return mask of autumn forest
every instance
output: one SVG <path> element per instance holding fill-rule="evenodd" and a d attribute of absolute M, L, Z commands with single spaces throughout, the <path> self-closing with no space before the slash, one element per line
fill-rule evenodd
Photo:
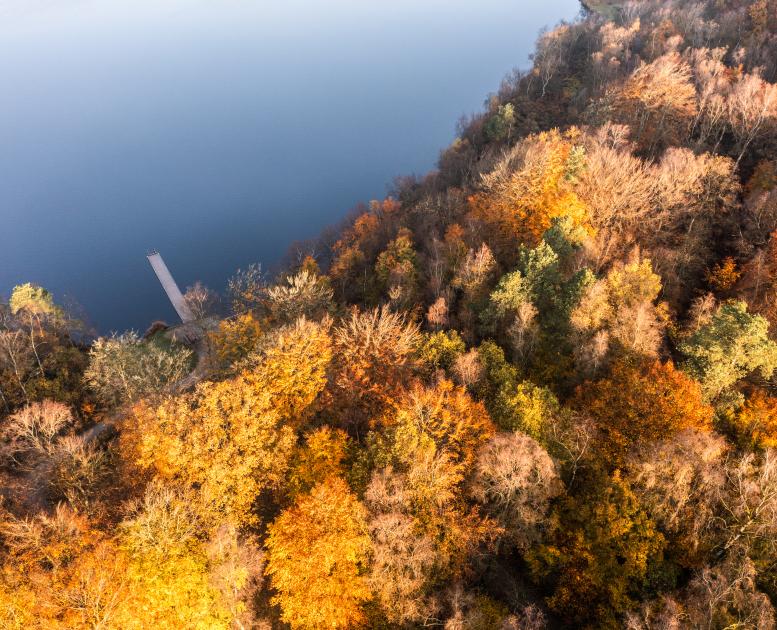
<path fill-rule="evenodd" d="M 539 630 L 545 628 L 770 629 L 777 623 L 777 0 L 641 0 L 622 3 L 592 1 L 578 19 L 540 34 L 530 70 L 508 76 L 479 114 L 460 121 L 457 138 L 428 175 L 397 179 L 390 196 L 356 208 L 342 224 L 292 248 L 282 273 L 270 275 L 256 264 L 237 271 L 222 292 L 196 284 L 184 294 L 196 321 L 183 325 L 154 324 L 147 332 L 96 337 L 43 286 L 18 285 L 0 306 L 0 627 L 12 629 L 344 629 Z"/>

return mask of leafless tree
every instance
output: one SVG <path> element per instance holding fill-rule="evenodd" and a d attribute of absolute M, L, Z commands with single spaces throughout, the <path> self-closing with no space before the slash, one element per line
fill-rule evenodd
<path fill-rule="evenodd" d="M 437 557 L 434 541 L 418 527 L 412 515 L 412 492 L 406 475 L 397 473 L 390 467 L 374 473 L 365 493 L 365 502 L 371 514 L 369 525 L 373 546 L 373 557 L 370 570 L 369 583 L 391 621 L 397 623 L 422 622 L 436 616 L 439 611 L 439 600 L 430 595 L 428 587 L 433 578 Z"/>
<path fill-rule="evenodd" d="M 239 269 L 228 282 L 228 294 L 231 301 L 231 306 L 234 313 L 239 314 L 260 307 L 263 303 L 266 287 L 265 275 L 260 264 L 251 264 L 245 269 Z"/>
<path fill-rule="evenodd" d="M 588 416 L 582 414 L 565 411 L 558 414 L 552 414 L 547 420 L 546 426 L 543 431 L 543 443 L 547 445 L 548 451 L 558 463 L 567 487 L 572 487 L 575 482 L 578 470 L 582 466 L 596 436 L 594 424 Z"/>
<path fill-rule="evenodd" d="M 468 387 L 473 385 L 481 379 L 483 374 L 483 368 L 477 349 L 471 349 L 467 353 L 457 356 L 453 369 L 457 381 L 462 385 Z"/>
<path fill-rule="evenodd" d="M 563 491 L 563 486 L 553 461 L 540 445 L 529 436 L 517 432 L 509 434 L 501 433 L 495 436 L 481 449 L 476 462 L 470 492 L 474 499 L 485 506 L 488 512 L 504 526 L 507 538 L 520 549 L 525 550 L 539 539 L 541 528 L 547 514 L 551 500 Z"/>
<path fill-rule="evenodd" d="M 429 595 L 427 586 L 432 577 L 436 558 L 433 541 L 425 534 L 419 533 L 411 517 L 399 512 L 378 513 L 368 522 L 373 545 L 373 553 L 369 577 L 369 583 L 391 622 L 401 624 L 423 621 L 431 617 L 437 612 L 438 604 L 435 599 Z"/>
<path fill-rule="evenodd" d="M 737 545 L 749 546 L 758 543 L 773 552 L 777 551 L 777 452 L 771 449 L 767 449 L 761 457 L 749 452 L 740 458 L 732 458 L 726 465 L 726 485 L 721 487 L 722 520 L 726 533 L 725 549 L 729 549 Z"/>
<path fill-rule="evenodd" d="M 18 461 L 28 456 L 52 456 L 55 450 L 58 436 L 73 425 L 74 420 L 72 412 L 66 405 L 48 400 L 34 402 L 26 406 L 9 417 L 4 428 L 3 433 L 8 454 Z"/>
<path fill-rule="evenodd" d="M 696 90 L 691 80 L 692 74 L 690 66 L 675 52 L 670 52 L 649 63 L 644 64 L 633 72 L 616 98 L 616 111 L 632 128 L 633 135 L 638 144 L 643 145 L 651 152 L 678 144 L 684 140 L 697 114 Z"/>
<path fill-rule="evenodd" d="M 452 283 L 455 288 L 460 288 L 468 299 L 473 300 L 482 294 L 488 284 L 495 276 L 497 267 L 495 259 L 489 247 L 484 242 L 478 250 L 469 250 Z"/>
<path fill-rule="evenodd" d="M 550 82 L 566 61 L 576 31 L 571 26 L 563 25 L 553 30 L 547 31 L 540 35 L 535 52 L 532 56 L 533 64 L 533 74 L 539 78 L 541 87 L 541 98 L 545 97 Z"/>
<path fill-rule="evenodd" d="M 448 314 L 448 306 L 445 297 L 440 296 L 430 307 L 427 312 L 426 318 L 430 325 L 437 329 L 441 329 L 447 326 L 449 321 Z"/>
<path fill-rule="evenodd" d="M 575 190 L 589 208 L 591 222 L 597 231 L 598 248 L 593 268 L 597 271 L 614 259 L 622 256 L 633 243 L 634 235 L 639 227 L 652 220 L 657 192 L 656 179 L 651 167 L 631 153 L 620 138 L 625 128 L 609 125 L 593 137 L 588 137 L 586 144 L 586 167 L 581 173 Z"/>
<path fill-rule="evenodd" d="M 645 447 L 633 455 L 627 465 L 634 490 L 655 520 L 661 525 L 664 530 L 677 537 L 689 554 L 694 555 L 702 542 L 710 543 L 720 540 L 718 514 L 721 488 L 726 485 L 726 475 L 723 464 L 727 448 L 725 440 L 718 435 L 687 430 L 666 441 Z"/>
<path fill-rule="evenodd" d="M 735 163 L 739 164 L 751 144 L 763 134 L 772 131 L 777 123 L 777 85 L 766 82 L 756 74 L 746 74 L 736 82 L 727 101 L 729 122 L 739 144 L 740 152 Z"/>
<path fill-rule="evenodd" d="M 503 622 L 500 630 L 544 630 L 547 626 L 547 620 L 545 615 L 541 609 L 535 604 L 529 604 L 517 613 L 506 618 Z"/>
<path fill-rule="evenodd" d="M 109 473 L 109 464 L 106 452 L 93 442 L 88 441 L 81 435 L 68 435 L 58 441 L 47 465 L 45 475 L 49 493 L 55 501 L 65 499 L 72 508 L 88 514 L 97 492 Z"/>
<path fill-rule="evenodd" d="M 688 327 L 686 332 L 691 333 L 710 323 L 713 315 L 718 305 L 714 295 L 711 293 L 706 293 L 693 301 L 688 312 Z"/>
<path fill-rule="evenodd" d="M 514 318 L 512 323 L 509 327 L 507 333 L 512 348 L 518 357 L 524 357 L 530 355 L 533 349 L 539 332 L 537 320 L 538 311 L 534 305 L 529 302 L 523 302 L 516 310 Z"/>
<path fill-rule="evenodd" d="M 187 288 L 184 294 L 184 299 L 191 312 L 195 319 L 200 320 L 214 314 L 215 309 L 218 303 L 219 296 L 198 281 L 194 285 Z"/>
<path fill-rule="evenodd" d="M 135 402 L 145 396 L 158 395 L 185 376 L 191 369 L 192 351 L 182 346 L 172 346 L 168 348 L 154 342 L 140 340 L 133 331 L 116 337 L 97 339 L 90 350 L 90 362 L 84 376 L 89 385 L 105 403 L 116 405 L 125 402 Z"/>
<path fill-rule="evenodd" d="M 253 537 L 241 534 L 234 526 L 228 523 L 224 523 L 210 534 L 206 547 L 206 552 L 209 563 L 209 582 L 222 594 L 222 601 L 228 607 L 236 630 L 245 630 L 257 628 L 254 612 L 253 599 L 263 584 L 264 554 L 261 547 Z"/>
<path fill-rule="evenodd" d="M 29 398 L 25 384 L 30 370 L 34 364 L 33 357 L 23 331 L 18 330 L 4 330 L 0 331 L 0 366 L 9 366 L 15 377 L 20 390 L 25 401 L 29 402 Z"/>
<path fill-rule="evenodd" d="M 639 611 L 627 613 L 626 626 L 627 630 L 660 630 L 688 628 L 711 630 L 718 628 L 740 628 L 750 630 L 773 630 L 775 626 L 775 611 L 766 594 L 758 591 L 756 583 L 756 570 L 751 560 L 741 553 L 731 553 L 719 564 L 701 568 L 686 587 L 679 592 L 643 604 Z"/>
<path fill-rule="evenodd" d="M 601 42 L 601 48 L 593 53 L 591 57 L 594 80 L 594 89 L 598 92 L 611 81 L 617 78 L 628 66 L 632 56 L 631 51 L 632 44 L 640 29 L 640 21 L 635 21 L 626 26 L 620 26 L 612 22 L 605 23 L 599 31 Z"/>
<path fill-rule="evenodd" d="M 756 571 L 752 561 L 743 554 L 731 553 L 720 565 L 703 568 L 689 584 L 683 603 L 691 625 L 695 627 L 713 629 L 717 624 L 758 630 L 772 630 L 775 626 L 775 611 L 765 594 L 758 592 L 756 585 Z"/>
<path fill-rule="evenodd" d="M 286 282 L 269 288 L 267 292 L 267 305 L 270 312 L 276 320 L 286 323 L 295 321 L 300 317 L 312 318 L 322 314 L 329 308 L 333 296 L 333 292 L 327 281 L 323 278 L 306 270 L 302 270 L 298 273 L 287 278 Z"/>

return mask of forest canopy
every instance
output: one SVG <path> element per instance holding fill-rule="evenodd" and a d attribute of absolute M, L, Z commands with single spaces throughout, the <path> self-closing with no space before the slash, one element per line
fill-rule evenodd
<path fill-rule="evenodd" d="M 538 630 L 544 628 L 712 629 L 775 628 L 777 596 L 777 2 L 773 0 L 590 1 L 579 18 L 540 35 L 529 71 L 510 74 L 477 115 L 464 120 L 432 173 L 398 180 L 390 196 L 361 207 L 343 226 L 295 249 L 282 273 L 271 278 L 258 264 L 236 271 L 222 297 L 198 283 L 184 295 L 196 322 L 96 338 L 43 287 L 21 284 L 0 305 L 0 625 L 4 628 L 162 628 Z"/>

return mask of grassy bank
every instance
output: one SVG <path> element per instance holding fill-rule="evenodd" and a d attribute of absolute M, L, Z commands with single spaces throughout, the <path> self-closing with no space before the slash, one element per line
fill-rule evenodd
<path fill-rule="evenodd" d="M 615 17 L 618 10 L 619 10 L 623 3 L 617 0 L 581 0 L 584 7 L 593 12 L 601 14 L 611 18 Z"/>

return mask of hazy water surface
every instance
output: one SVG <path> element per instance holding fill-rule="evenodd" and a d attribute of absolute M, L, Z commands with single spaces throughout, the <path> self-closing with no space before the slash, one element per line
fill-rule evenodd
<path fill-rule="evenodd" d="M 152 247 L 161 251 L 182 289 L 198 279 L 219 290 L 236 268 L 254 262 L 275 263 L 292 241 L 311 237 L 360 201 L 382 197 L 394 176 L 432 169 L 440 150 L 452 141 L 458 117 L 477 110 L 513 66 L 525 67 L 539 28 L 577 15 L 578 0 L 134 0 L 0 0 L 0 295 L 7 295 L 15 284 L 31 280 L 80 303 L 100 330 L 143 328 L 153 319 L 175 319 L 143 254 Z"/>

